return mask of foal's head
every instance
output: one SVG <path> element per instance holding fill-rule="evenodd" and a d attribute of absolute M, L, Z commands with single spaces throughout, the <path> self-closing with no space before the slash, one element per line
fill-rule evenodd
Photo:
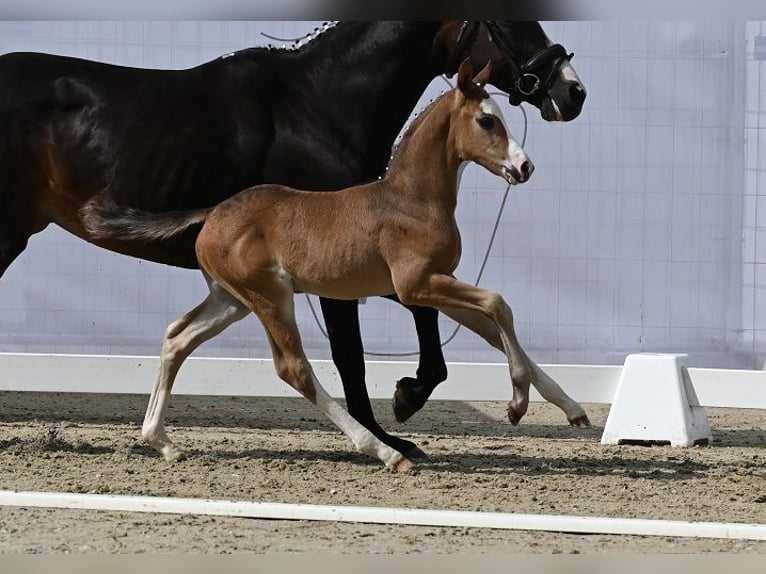
<path fill-rule="evenodd" d="M 452 122 L 458 152 L 461 159 L 475 162 L 512 184 L 527 182 L 535 167 L 522 148 L 513 138 L 504 120 L 501 110 L 484 88 L 490 76 L 491 70 L 491 61 L 475 77 L 470 60 L 466 59 L 460 66 L 458 74 L 458 86 L 455 92 L 457 103 Z"/>

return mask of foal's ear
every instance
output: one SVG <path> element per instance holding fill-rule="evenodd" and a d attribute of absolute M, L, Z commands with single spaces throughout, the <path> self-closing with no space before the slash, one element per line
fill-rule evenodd
<path fill-rule="evenodd" d="M 482 88 L 488 83 L 491 74 L 492 68 L 492 62 L 490 59 L 485 66 L 473 79 L 473 83 L 478 86 Z"/>
<path fill-rule="evenodd" d="M 475 97 L 483 98 L 487 97 L 484 88 L 489 79 L 492 68 L 492 63 L 490 60 L 485 67 L 475 76 L 470 59 L 466 58 L 461 64 L 458 73 L 458 85 L 461 92 L 468 98 Z"/>

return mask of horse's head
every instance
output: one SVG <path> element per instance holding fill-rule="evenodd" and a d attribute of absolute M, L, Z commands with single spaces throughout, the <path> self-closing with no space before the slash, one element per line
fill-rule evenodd
<path fill-rule="evenodd" d="M 534 170 L 534 166 L 520 145 L 514 140 L 497 103 L 489 96 L 484 87 L 491 76 L 492 62 L 488 63 L 475 77 L 470 59 L 466 58 L 460 66 L 458 74 L 458 86 L 456 90 L 456 108 L 451 130 L 454 136 L 459 155 L 464 160 L 473 161 L 512 184 L 522 183 L 528 180 Z"/>
<path fill-rule="evenodd" d="M 489 61 L 493 64 L 489 83 L 508 94 L 510 103 L 518 106 L 523 100 L 538 108 L 543 119 L 550 121 L 570 121 L 579 115 L 586 97 L 586 90 L 570 62 L 574 54 L 568 54 L 561 45 L 551 43 L 537 21 L 478 21 L 451 23 L 445 26 L 450 44 L 448 69 L 454 70 L 458 62 L 467 56 L 477 69 Z"/>

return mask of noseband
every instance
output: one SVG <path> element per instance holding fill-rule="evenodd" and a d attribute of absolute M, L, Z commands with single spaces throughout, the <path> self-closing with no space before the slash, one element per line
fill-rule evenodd
<path fill-rule="evenodd" d="M 546 47 L 532 55 L 527 61 L 520 64 L 514 59 L 511 44 L 501 27 L 495 21 L 483 21 L 489 32 L 490 40 L 494 42 L 507 57 L 515 78 L 512 88 L 508 95 L 511 105 L 519 105 L 524 99 L 528 101 L 542 91 L 546 92 L 551 88 L 554 81 L 554 76 L 564 60 L 569 61 L 574 57 L 573 53 L 568 54 L 562 45 L 556 44 Z M 476 39 L 481 22 L 474 22 L 469 31 L 469 21 L 464 21 L 457 36 L 455 47 L 449 63 L 449 69 L 455 66 L 459 57 Z M 549 71 L 546 76 L 542 76 L 550 65 Z"/>

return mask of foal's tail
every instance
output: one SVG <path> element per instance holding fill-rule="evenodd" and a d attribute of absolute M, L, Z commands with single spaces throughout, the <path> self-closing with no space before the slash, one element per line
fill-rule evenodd
<path fill-rule="evenodd" d="M 148 242 L 168 239 L 180 234 L 193 225 L 203 223 L 213 207 L 191 211 L 174 211 L 159 213 L 154 213 L 119 205 L 111 198 L 97 196 L 84 204 L 79 211 L 82 223 L 94 239 L 113 239 L 143 241 Z"/>

